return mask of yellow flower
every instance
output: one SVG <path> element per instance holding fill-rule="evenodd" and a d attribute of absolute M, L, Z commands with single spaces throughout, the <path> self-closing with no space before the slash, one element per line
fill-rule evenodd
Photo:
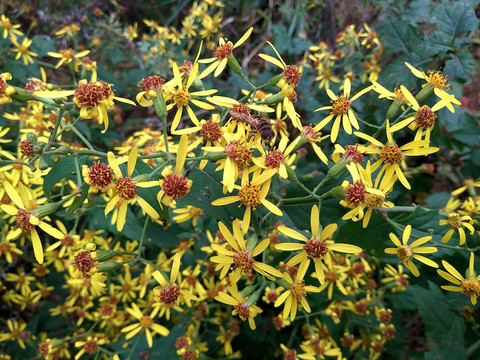
<path fill-rule="evenodd" d="M 336 141 L 341 123 L 346 134 L 352 134 L 352 127 L 358 130 L 360 128 L 355 114 L 351 108 L 351 103 L 358 98 L 372 89 L 373 85 L 362 90 L 352 97 L 350 99 L 351 83 L 349 77 L 344 79 L 343 95 L 337 97 L 330 89 L 326 89 L 327 95 L 330 97 L 332 105 L 319 108 L 314 111 L 317 111 L 331 109 L 331 113 L 314 128 L 317 130 L 324 128 L 334 117 L 335 119 L 331 133 L 331 140 L 333 144 Z"/>
<path fill-rule="evenodd" d="M 170 309 L 173 308 L 180 312 L 184 310 L 178 305 L 186 303 L 189 307 L 191 300 L 196 300 L 197 298 L 186 289 L 181 286 L 181 275 L 179 271 L 181 260 L 181 254 L 176 254 L 173 259 L 169 281 L 165 275 L 157 270 L 152 274 L 155 279 L 161 285 L 154 288 L 153 291 L 158 303 L 153 306 L 160 308 L 160 316 L 166 315 L 166 319 L 170 320 Z"/>
<path fill-rule="evenodd" d="M 107 338 L 101 335 L 96 336 L 94 335 L 90 335 L 84 340 L 75 341 L 75 347 L 82 347 L 79 351 L 75 356 L 75 360 L 79 359 L 86 353 L 93 357 L 96 353 L 97 355 L 99 345 L 103 345 L 107 343 Z"/>
<path fill-rule="evenodd" d="M 199 76 L 200 80 L 207 76 L 215 70 L 214 75 L 216 77 L 221 74 L 228 62 L 236 62 L 236 61 L 233 55 L 233 50 L 243 44 L 248 38 L 253 30 L 253 26 L 247 30 L 247 32 L 234 44 L 225 38 L 219 38 L 219 46 L 215 48 L 214 57 L 206 59 L 199 60 L 198 63 L 211 63 Z"/>
<path fill-rule="evenodd" d="M 43 208 L 41 207 L 34 209 L 32 207 L 27 188 L 21 183 L 18 184 L 18 191 L 8 182 L 4 182 L 3 185 L 7 194 L 13 203 L 14 205 L 1 204 L 1 209 L 10 215 L 16 217 L 16 229 L 9 232 L 6 239 L 11 240 L 16 238 L 23 234 L 30 234 L 33 246 L 35 257 L 38 262 L 42 264 L 44 259 L 42 243 L 35 227 L 37 226 L 50 235 L 57 239 L 62 239 L 64 234 L 50 225 L 39 219 L 46 215 L 42 214 L 43 210 L 48 210 L 47 206 L 51 206 L 54 204 L 46 204 Z"/>
<path fill-rule="evenodd" d="M 318 207 L 314 205 L 311 211 L 311 239 L 298 232 L 282 225 L 278 227 L 278 230 L 289 237 L 305 242 L 305 244 L 297 243 L 280 243 L 275 246 L 276 249 L 284 251 L 296 251 L 301 250 L 301 252 L 292 257 L 287 263 L 288 267 L 301 263 L 301 265 L 306 263 L 307 269 L 311 258 L 313 259 L 317 277 L 322 285 L 325 281 L 325 276 L 322 261 L 326 260 L 331 263 L 330 251 L 337 251 L 345 253 L 358 253 L 363 252 L 361 248 L 355 245 L 335 243 L 334 241 L 329 239 L 337 229 L 337 224 L 329 224 L 322 231 L 320 228 Z"/>
<path fill-rule="evenodd" d="M 408 189 L 412 189 L 399 164 L 405 156 L 419 156 L 431 154 L 440 150 L 436 147 L 429 147 L 427 140 L 415 140 L 400 147 L 395 143 L 392 136 L 392 132 L 390 128 L 389 122 L 387 119 L 386 127 L 387 143 L 383 144 L 378 140 L 369 135 L 359 132 L 355 132 L 355 135 L 370 142 L 372 145 L 367 147 L 363 146 L 359 148 L 369 154 L 378 154 L 379 160 L 372 165 L 373 171 L 374 171 L 382 164 L 384 164 L 376 178 L 384 177 L 388 181 L 396 174 L 401 183 Z"/>
<path fill-rule="evenodd" d="M 260 168 L 265 169 L 261 175 L 257 179 L 258 183 L 262 183 L 276 174 L 278 174 L 280 178 L 287 179 L 288 175 L 286 166 L 291 166 L 296 158 L 296 153 L 293 152 L 294 147 L 290 146 L 286 148 L 289 141 L 285 136 L 281 138 L 278 148 L 268 151 L 262 148 L 262 150 L 266 154 L 259 158 L 253 158 L 253 162 Z"/>
<path fill-rule="evenodd" d="M 47 54 L 52 57 L 60 59 L 55 68 L 59 68 L 63 63 L 68 64 L 72 62 L 74 60 L 85 56 L 89 54 L 91 50 L 85 50 L 80 52 L 76 54 L 74 50 L 70 48 L 59 50 L 59 53 L 52 52 L 48 52 Z"/>
<path fill-rule="evenodd" d="M 270 275 L 281 277 L 282 273 L 271 266 L 254 260 L 253 258 L 261 253 L 268 247 L 270 240 L 266 239 L 262 241 L 257 245 L 255 241 L 248 240 L 248 248 L 243 234 L 240 228 L 240 222 L 238 219 L 233 222 L 233 235 L 222 222 L 218 222 L 219 229 L 228 244 L 221 245 L 213 243 L 211 246 L 219 255 L 210 257 L 211 262 L 217 263 L 216 270 L 221 270 L 220 277 L 222 280 L 230 269 L 233 264 L 235 268 L 231 276 L 232 281 L 236 282 L 244 272 L 247 276 L 251 276 L 253 270 L 270 279 L 275 279 Z"/>
<path fill-rule="evenodd" d="M 470 255 L 469 267 L 469 271 L 468 278 L 464 278 L 453 266 L 446 261 L 442 259 L 442 264 L 448 272 L 438 269 L 437 271 L 440 276 L 450 282 L 457 286 L 447 285 L 441 286 L 442 289 L 455 292 L 460 292 L 469 297 L 473 305 L 476 305 L 477 298 L 480 294 L 480 275 L 475 277 L 474 262 L 474 254 L 473 251 Z"/>
<path fill-rule="evenodd" d="M 38 54 L 29 50 L 29 47 L 33 41 L 24 36 L 22 43 L 20 45 L 17 41 L 16 38 L 12 38 L 12 43 L 16 48 L 10 50 L 16 54 L 15 60 L 17 60 L 21 57 L 25 65 L 32 64 L 34 63 L 32 56 L 34 57 L 38 56 Z"/>
<path fill-rule="evenodd" d="M 59 250 L 58 257 L 63 258 L 66 252 L 68 259 L 73 255 L 73 250 L 74 246 L 78 246 L 80 241 L 80 236 L 75 234 L 69 234 L 65 226 L 61 221 L 57 220 L 56 224 L 58 228 L 63 234 L 63 238 L 49 246 L 45 251 L 48 252 L 52 251 L 56 249 L 61 245 L 62 245 L 61 249 Z"/>
<path fill-rule="evenodd" d="M 108 161 L 116 177 L 114 196 L 110 199 L 105 208 L 105 215 L 112 211 L 119 201 L 120 203 L 117 221 L 117 230 L 121 232 L 125 224 L 128 204 L 132 204 L 136 202 L 141 206 L 144 211 L 154 219 L 158 219 L 159 215 L 151 205 L 137 194 L 137 187 L 146 188 L 158 185 L 157 181 L 144 181 L 143 178 L 131 178 L 137 161 L 137 148 L 134 147 L 130 152 L 128 159 L 127 176 L 123 177 L 118 161 L 112 153 L 108 151 Z"/>
<path fill-rule="evenodd" d="M 212 205 L 217 206 L 221 206 L 231 204 L 235 202 L 239 202 L 246 207 L 243 219 L 242 227 L 245 233 L 249 226 L 251 217 L 251 211 L 261 205 L 265 206 L 270 212 L 278 216 L 282 216 L 283 212 L 275 205 L 266 199 L 266 197 L 270 188 L 271 178 L 264 179 L 263 177 L 254 175 L 252 181 L 249 181 L 249 174 L 248 170 L 244 170 L 242 177 L 242 182 L 241 186 L 235 186 L 238 190 L 238 195 L 221 198 L 217 199 L 212 202 Z"/>
<path fill-rule="evenodd" d="M 185 161 L 188 149 L 188 137 L 184 133 L 181 137 L 178 147 L 175 174 L 168 170 L 163 173 L 164 179 L 160 180 L 159 182 L 161 189 L 157 195 L 157 199 L 160 205 L 164 204 L 168 206 L 175 204 L 174 199 L 182 198 L 188 194 L 192 185 L 192 180 L 189 179 L 181 175 Z"/>
<path fill-rule="evenodd" d="M 466 236 L 463 227 L 467 228 L 470 232 L 470 235 L 473 235 L 475 231 L 474 227 L 471 224 L 473 221 L 471 217 L 467 215 L 461 216 L 457 213 L 454 212 L 447 215 L 447 220 L 441 219 L 438 224 L 442 226 L 444 225 L 448 225 L 452 228 L 447 231 L 447 233 L 442 237 L 441 242 L 445 243 L 449 241 L 455 231 L 458 231 L 460 240 L 459 241 L 459 245 L 463 245 L 466 240 Z"/>
<path fill-rule="evenodd" d="M 16 30 L 22 26 L 19 24 L 12 24 L 11 20 L 8 18 L 3 14 L 1 14 L 0 18 L 0 22 L 1 32 L 3 29 L 3 38 L 6 39 L 9 35 L 11 40 L 11 41 L 16 40 L 16 36 L 22 36 L 23 34 L 20 30 Z"/>
<path fill-rule="evenodd" d="M 172 220 L 178 223 L 186 222 L 187 221 L 193 218 L 192 222 L 192 226 L 194 227 L 198 224 L 197 223 L 199 216 L 204 215 L 204 213 L 202 209 L 188 205 L 186 206 L 187 207 L 174 209 L 173 212 L 175 214 L 179 214 L 172 218 Z"/>
<path fill-rule="evenodd" d="M 153 346 L 152 332 L 153 330 L 153 334 L 157 333 L 163 336 L 168 336 L 169 330 L 165 327 L 159 324 L 156 324 L 153 320 L 158 313 L 159 309 L 158 307 L 154 309 L 149 315 L 143 313 L 135 302 L 130 302 L 131 308 L 127 308 L 128 313 L 132 315 L 136 319 L 140 322 L 133 324 L 129 325 L 121 329 L 121 333 L 126 333 L 125 338 L 126 340 L 130 339 L 139 333 L 143 329 L 145 330 L 145 334 L 147 341 L 147 343 L 150 348 Z"/>
<path fill-rule="evenodd" d="M 215 299 L 220 302 L 224 303 L 228 305 L 234 306 L 234 310 L 232 311 L 232 315 L 238 315 L 243 321 L 248 320 L 249 325 L 252 330 L 256 330 L 256 325 L 254 319 L 258 313 L 264 312 L 259 307 L 249 302 L 247 298 L 243 297 L 237 290 L 236 286 L 228 286 L 227 288 L 230 293 L 230 295 L 225 292 L 219 292 Z"/>
<path fill-rule="evenodd" d="M 8 73 L 1 73 L 0 76 L 0 105 L 3 105 L 8 103 L 12 101 L 11 96 L 15 93 L 15 89 L 12 86 L 8 85 L 6 81 L 13 79 L 11 74 L 7 72 Z"/>
<path fill-rule="evenodd" d="M 420 246 L 431 240 L 432 236 L 421 237 L 409 245 L 408 244 L 412 229 L 411 225 L 407 225 L 404 230 L 402 237 L 402 243 L 394 233 L 389 233 L 390 240 L 398 247 L 394 248 L 386 248 L 384 253 L 391 254 L 395 254 L 412 273 L 417 278 L 420 274 L 412 259 L 415 259 L 431 267 L 438 268 L 438 264 L 420 254 L 429 254 L 437 252 L 437 247 Z"/>
<path fill-rule="evenodd" d="M 8 340 L 14 341 L 18 341 L 19 346 L 23 349 L 27 348 L 25 347 L 24 338 L 22 338 L 22 335 L 27 326 L 26 322 L 13 321 L 10 319 L 7 320 L 7 325 L 10 332 L 8 333 L 0 333 L 0 342 L 4 342 Z"/>
<path fill-rule="evenodd" d="M 141 87 L 142 91 L 137 94 L 136 99 L 139 104 L 144 107 L 148 107 L 153 105 L 153 99 L 159 95 L 163 96 L 163 91 L 162 91 L 165 80 L 161 77 L 157 75 L 153 75 L 143 79 L 139 82 L 137 86 Z"/>
<path fill-rule="evenodd" d="M 470 178 L 463 181 L 463 186 L 462 186 L 455 190 L 451 192 L 452 197 L 453 196 L 457 196 L 461 194 L 465 191 L 467 190 L 471 193 L 475 193 L 475 187 L 480 187 L 480 178 L 476 180 L 476 181 Z"/>
<path fill-rule="evenodd" d="M 198 100 L 198 97 L 203 96 L 207 96 L 217 92 L 216 89 L 192 92 L 189 92 L 189 89 L 193 83 L 198 72 L 198 63 L 194 64 L 184 85 L 177 63 L 173 63 L 173 69 L 174 79 L 164 85 L 169 88 L 169 89 L 172 94 L 172 98 L 173 102 L 167 106 L 167 110 L 171 110 L 175 105 L 177 109 L 172 123 L 171 130 L 172 134 L 175 134 L 181 118 L 184 108 L 186 109 L 190 119 L 197 126 L 200 124 L 194 112 L 191 107 L 190 103 L 195 105 L 203 109 L 213 110 L 215 107 L 203 101 Z"/>
<path fill-rule="evenodd" d="M 285 303 L 283 313 L 283 318 L 285 319 L 290 318 L 290 321 L 294 321 L 299 307 L 303 307 L 306 312 L 310 313 L 311 309 L 306 299 L 307 293 L 314 292 L 320 292 L 320 288 L 305 284 L 304 278 L 309 264 L 308 262 L 302 262 L 299 267 L 294 279 L 287 273 L 283 273 L 283 279 L 290 285 L 278 298 L 273 305 L 277 307 Z"/>

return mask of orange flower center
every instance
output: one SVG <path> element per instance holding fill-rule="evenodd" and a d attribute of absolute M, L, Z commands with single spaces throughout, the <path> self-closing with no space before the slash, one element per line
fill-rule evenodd
<path fill-rule="evenodd" d="M 365 197 L 364 201 L 368 206 L 370 208 L 374 208 L 383 206 L 385 199 L 386 198 L 376 194 L 371 194 L 367 192 L 365 195 Z"/>
<path fill-rule="evenodd" d="M 233 255 L 233 260 L 235 267 L 246 273 L 249 276 L 251 276 L 254 263 L 254 260 L 253 260 L 249 251 L 242 251 L 244 252 L 240 252 Z"/>
<path fill-rule="evenodd" d="M 325 273 L 325 277 L 326 281 L 333 283 L 337 280 L 337 276 L 336 272 L 331 270 L 332 271 L 328 271 Z"/>
<path fill-rule="evenodd" d="M 240 199 L 240 202 L 246 206 L 251 206 L 255 208 L 257 206 L 261 203 L 260 198 L 260 189 L 258 186 L 249 184 L 240 189 L 238 195 Z"/>
<path fill-rule="evenodd" d="M 28 51 L 28 47 L 22 44 L 18 46 L 18 51 L 23 54 L 27 53 Z"/>
<path fill-rule="evenodd" d="M 364 202 L 366 194 L 367 194 L 365 186 L 361 181 L 357 181 L 353 184 L 349 185 L 345 192 L 345 200 L 350 204 L 353 206 L 357 206 L 362 204 Z"/>
<path fill-rule="evenodd" d="M 331 100 L 332 106 L 332 112 L 334 115 L 347 114 L 348 111 L 350 107 L 351 103 L 348 99 L 348 98 L 344 96 L 340 96 L 335 100 Z"/>
<path fill-rule="evenodd" d="M 311 125 L 309 125 L 303 127 L 303 137 L 308 140 L 315 142 L 321 141 L 320 140 L 321 132 L 319 132 L 315 131 Z"/>
<path fill-rule="evenodd" d="M 16 227 L 20 228 L 23 232 L 27 232 L 33 229 L 34 225 L 30 223 L 29 219 L 30 221 L 31 212 L 28 211 L 24 209 L 19 209 L 16 215 Z"/>
<path fill-rule="evenodd" d="M 233 44 L 230 42 L 226 42 L 226 43 L 218 47 L 217 46 L 214 53 L 214 57 L 221 60 L 227 58 L 232 54 L 233 48 Z"/>
<path fill-rule="evenodd" d="M 137 189 L 134 180 L 128 177 L 123 177 L 125 178 L 121 178 L 117 179 L 116 184 L 117 192 L 120 198 L 127 200 L 130 200 L 134 198 L 137 193 Z"/>
<path fill-rule="evenodd" d="M 434 125 L 436 120 L 437 116 L 427 105 L 423 105 L 417 112 L 416 117 L 415 115 L 415 120 L 418 125 L 419 126 L 423 128 L 428 128 Z"/>
<path fill-rule="evenodd" d="M 78 270 L 82 273 L 83 277 L 88 278 L 89 276 L 88 272 L 89 272 L 94 265 L 94 261 L 89 252 L 81 251 L 75 256 L 75 260 L 74 261 L 76 266 Z"/>
<path fill-rule="evenodd" d="M 285 352 L 284 357 L 284 359 L 287 360 L 296 360 L 297 358 L 297 353 L 295 349 L 289 349 Z"/>
<path fill-rule="evenodd" d="M 281 151 L 277 150 L 273 150 L 269 152 L 265 158 L 265 166 L 268 168 L 277 168 L 283 163 L 284 157 L 283 153 Z"/>
<path fill-rule="evenodd" d="M 92 165 L 89 169 L 88 174 L 89 179 L 92 186 L 102 189 L 107 189 L 108 185 L 112 184 L 113 178 L 113 172 L 111 168 L 107 165 L 103 163 L 98 161 Z"/>
<path fill-rule="evenodd" d="M 429 70 L 428 73 L 429 77 L 428 82 L 432 87 L 440 89 L 447 89 L 447 91 L 450 87 L 450 85 L 446 83 L 448 79 L 447 76 L 443 75 L 441 71 L 437 71 Z"/>
<path fill-rule="evenodd" d="M 0 242 L 0 252 L 1 254 L 5 254 L 9 252 L 10 250 L 10 244 L 6 242 L 2 242 L 1 244 Z"/>
<path fill-rule="evenodd" d="M 402 261 L 406 261 L 410 259 L 412 257 L 413 253 L 411 249 L 408 245 L 402 245 L 396 249 L 396 254 L 398 258 Z"/>
<path fill-rule="evenodd" d="M 242 320 L 247 320 L 249 317 L 249 307 L 250 307 L 247 303 L 243 303 L 235 306 L 234 308 Z"/>
<path fill-rule="evenodd" d="M 74 242 L 74 238 L 70 235 L 66 235 L 63 239 L 60 240 L 61 244 L 64 246 L 68 247 L 73 246 Z"/>
<path fill-rule="evenodd" d="M 358 152 L 357 146 L 348 145 L 346 146 L 345 147 L 345 153 L 344 151 L 343 159 L 345 159 L 345 161 L 352 161 L 355 163 L 363 163 L 364 159 L 363 155 L 359 150 Z"/>
<path fill-rule="evenodd" d="M 278 298 L 278 294 L 274 291 L 270 291 L 266 296 L 269 302 L 274 303 Z"/>
<path fill-rule="evenodd" d="M 33 151 L 33 144 L 28 140 L 24 140 L 20 143 L 19 148 L 20 150 L 23 155 L 29 157 L 34 157 L 35 155 Z"/>
<path fill-rule="evenodd" d="M 174 174 L 167 174 L 161 185 L 162 190 L 164 191 L 166 195 L 171 197 L 175 199 L 181 198 L 187 195 L 190 190 L 192 183 L 189 179 L 185 177 L 178 174 L 172 173 Z"/>
<path fill-rule="evenodd" d="M 387 145 L 384 145 L 379 154 L 380 159 L 386 164 L 390 164 L 391 165 L 396 164 L 401 161 L 401 160 L 403 156 L 402 152 L 397 145 L 391 145 L 385 144 Z"/>
<path fill-rule="evenodd" d="M 301 304 L 301 298 L 306 296 L 305 284 L 304 280 L 300 280 L 291 284 L 291 291 L 294 296 L 295 296 L 297 303 L 297 304 Z"/>
<path fill-rule="evenodd" d="M 85 83 L 81 83 L 74 92 L 75 97 L 74 100 L 79 107 L 84 107 L 95 108 L 99 106 L 103 102 L 113 97 L 113 92 L 110 85 L 102 81 L 92 81 Z"/>
<path fill-rule="evenodd" d="M 87 341 L 86 341 L 83 347 L 83 349 L 86 353 L 94 355 L 97 351 L 97 342 L 94 340 L 89 340 Z"/>
<path fill-rule="evenodd" d="M 177 107 L 186 106 L 187 106 L 190 100 L 191 100 L 191 96 L 186 89 L 182 87 L 182 88 L 177 89 L 173 97 L 174 101 L 177 106 Z"/>
<path fill-rule="evenodd" d="M 180 294 L 180 287 L 177 285 L 167 285 L 166 287 L 162 288 L 160 293 L 159 300 L 159 301 L 168 306 L 172 306 L 177 300 Z"/>
<path fill-rule="evenodd" d="M 310 239 L 306 241 L 306 243 L 303 248 L 307 254 L 308 255 L 313 258 L 322 258 L 327 254 L 328 250 L 325 240 L 321 241 L 316 239 Z"/>
<path fill-rule="evenodd" d="M 459 214 L 457 213 L 450 213 L 452 214 L 448 214 L 447 223 L 452 227 L 450 228 L 456 229 L 460 228 L 462 225 L 462 221 Z"/>
<path fill-rule="evenodd" d="M 289 84 L 293 86 L 297 86 L 300 80 L 302 75 L 299 70 L 299 68 L 295 65 L 289 65 L 284 68 L 283 77 Z"/>
<path fill-rule="evenodd" d="M 66 59 L 70 59 L 70 60 L 74 58 L 75 54 L 75 52 L 70 48 L 66 49 L 63 49 L 58 52 Z"/>
<path fill-rule="evenodd" d="M 246 167 L 250 164 L 252 157 L 252 152 L 244 145 L 237 140 L 234 140 L 227 144 L 225 148 L 225 152 L 228 157 L 235 161 L 238 166 L 242 168 Z"/>
<path fill-rule="evenodd" d="M 147 315 L 144 315 L 139 321 L 140 325 L 144 328 L 150 328 L 153 323 L 153 321 L 151 317 Z"/>
<path fill-rule="evenodd" d="M 200 134 L 205 141 L 210 142 L 214 142 L 220 139 L 222 136 L 221 128 L 219 124 L 211 121 L 210 121 L 203 123 L 200 132 Z"/>
<path fill-rule="evenodd" d="M 479 296 L 480 294 L 480 285 L 478 281 L 474 278 L 468 278 L 470 279 L 466 279 L 461 283 L 462 293 L 470 297 L 473 296 Z"/>
<path fill-rule="evenodd" d="M 111 316 L 114 312 L 114 308 L 113 306 L 109 304 L 106 304 L 101 307 L 101 313 L 103 317 L 107 317 L 107 318 Z"/>
<path fill-rule="evenodd" d="M 7 85 L 6 81 L 1 77 L 0 78 L 0 94 L 5 94 L 5 92 Z"/>
<path fill-rule="evenodd" d="M 162 88 L 163 83 L 164 84 L 165 80 L 161 77 L 157 75 L 153 75 L 143 79 L 142 80 L 137 86 L 141 87 L 142 91 L 147 91 L 151 90 L 159 92 Z"/>

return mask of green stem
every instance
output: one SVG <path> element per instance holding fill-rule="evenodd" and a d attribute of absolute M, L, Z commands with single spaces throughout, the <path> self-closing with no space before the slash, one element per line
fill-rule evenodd
<path fill-rule="evenodd" d="M 52 146 L 56 139 L 58 130 L 60 125 L 62 121 L 63 116 L 65 109 L 65 107 L 61 107 L 58 113 L 55 125 L 48 142 L 45 146 L 43 150 L 43 152 L 45 152 Z"/>
<path fill-rule="evenodd" d="M 140 256 L 142 249 L 144 240 L 146 233 L 148 223 L 150 218 L 148 214 L 146 216 L 144 225 L 141 236 L 138 249 L 138 255 Z"/>
<path fill-rule="evenodd" d="M 87 146 L 91 151 L 95 151 L 93 146 L 92 145 L 80 132 L 76 127 L 72 125 L 69 125 L 64 128 L 69 129 L 73 131 Z"/>

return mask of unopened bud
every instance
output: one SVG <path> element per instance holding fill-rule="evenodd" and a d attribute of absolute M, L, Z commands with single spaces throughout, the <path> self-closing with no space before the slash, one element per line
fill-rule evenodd
<path fill-rule="evenodd" d="M 168 112 L 166 108 L 166 105 L 165 100 L 161 91 L 159 91 L 156 97 L 152 98 L 152 99 L 156 113 L 156 114 L 162 121 L 166 121 L 166 119 Z"/>
<path fill-rule="evenodd" d="M 115 255 L 115 251 L 111 250 L 100 250 L 97 252 L 97 256 L 96 260 L 100 262 L 104 262 L 112 259 Z"/>
<path fill-rule="evenodd" d="M 100 263 L 97 268 L 97 271 L 100 272 L 111 272 L 116 271 L 122 267 L 123 265 L 122 263 L 118 262 L 103 262 L 105 263 Z"/>
<path fill-rule="evenodd" d="M 46 144 L 42 142 L 40 142 L 33 145 L 33 151 L 35 154 L 39 154 L 42 153 L 43 149 L 44 148 Z"/>
<path fill-rule="evenodd" d="M 26 137 L 28 141 L 34 145 L 35 145 L 37 141 L 37 137 L 35 133 L 28 133 Z"/>
<path fill-rule="evenodd" d="M 41 170 L 45 170 L 49 168 L 49 166 L 46 162 L 43 156 L 40 156 L 39 161 L 38 168 Z"/>
<path fill-rule="evenodd" d="M 58 147 L 55 151 L 56 154 L 66 155 L 69 154 L 69 150 L 67 146 L 61 145 L 63 146 Z"/>
<path fill-rule="evenodd" d="M 242 70 L 240 65 L 236 59 L 233 55 L 230 55 L 228 58 L 227 65 L 236 73 L 240 75 L 241 73 L 242 75 Z"/>
<path fill-rule="evenodd" d="M 40 205 L 42 206 L 35 208 L 33 212 L 36 217 L 40 219 L 53 213 L 57 210 L 58 206 L 58 204 L 54 203 L 46 203 L 48 204 Z"/>

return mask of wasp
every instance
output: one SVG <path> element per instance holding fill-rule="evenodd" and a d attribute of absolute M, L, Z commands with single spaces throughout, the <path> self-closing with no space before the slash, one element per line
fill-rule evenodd
<path fill-rule="evenodd" d="M 258 132 L 261 136 L 262 140 L 268 143 L 274 138 L 275 134 L 267 114 L 262 112 L 262 115 L 255 115 L 239 113 L 229 113 L 234 120 L 250 124 L 251 128 Z"/>

